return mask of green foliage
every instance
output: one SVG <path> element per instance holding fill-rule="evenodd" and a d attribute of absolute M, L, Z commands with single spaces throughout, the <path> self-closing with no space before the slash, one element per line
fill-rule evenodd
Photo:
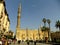
<path fill-rule="evenodd" d="M 46 26 L 46 18 L 43 18 L 42 22 L 43 21 L 45 28 Z"/>
<path fill-rule="evenodd" d="M 14 38 L 10 35 L 6 35 L 6 36 L 7 39 L 11 39 Z"/>
<path fill-rule="evenodd" d="M 58 21 L 60 20 L 56 21 L 55 27 L 58 28 L 59 28 L 60 31 L 60 21 Z"/>
<path fill-rule="evenodd" d="M 50 19 L 47 19 L 47 23 L 50 24 L 51 23 Z"/>
<path fill-rule="evenodd" d="M 50 23 L 51 23 L 50 19 L 43 18 L 43 20 L 42 20 L 44 24 L 45 27 L 42 28 L 46 28 L 46 21 L 48 24 L 50 29 Z"/>
<path fill-rule="evenodd" d="M 42 22 L 43 21 L 45 24 L 46 22 L 46 18 L 43 18 Z"/>
<path fill-rule="evenodd" d="M 49 31 L 49 28 L 44 26 L 40 29 L 43 31 Z"/>

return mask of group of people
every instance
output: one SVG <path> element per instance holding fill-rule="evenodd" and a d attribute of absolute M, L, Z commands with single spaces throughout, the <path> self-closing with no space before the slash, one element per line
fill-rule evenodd
<path fill-rule="evenodd" d="M 0 38 L 0 45 L 7 45 L 11 44 L 12 41 L 15 45 L 16 41 L 17 40 L 8 39 L 4 38 Z"/>
<path fill-rule="evenodd" d="M 0 38 L 0 45 L 9 45 L 10 43 L 10 41 L 8 39 L 4 38 Z"/>

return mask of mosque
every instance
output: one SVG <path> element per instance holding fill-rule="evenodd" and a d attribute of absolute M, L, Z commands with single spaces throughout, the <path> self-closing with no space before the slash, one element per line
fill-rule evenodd
<path fill-rule="evenodd" d="M 21 20 L 20 22 L 21 16 L 21 11 L 22 7 L 21 9 L 21 3 L 18 7 L 18 11 L 17 20 L 16 33 L 16 39 L 19 40 L 23 41 L 30 40 L 36 41 L 37 40 L 44 40 L 47 36 L 48 38 L 48 31 L 43 31 L 42 32 L 41 27 L 38 29 L 31 29 L 25 28 L 27 29 L 22 29 L 20 28 L 20 24 Z"/>

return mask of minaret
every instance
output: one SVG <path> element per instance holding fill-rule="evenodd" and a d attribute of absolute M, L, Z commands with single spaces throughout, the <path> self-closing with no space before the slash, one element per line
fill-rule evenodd
<path fill-rule="evenodd" d="M 16 39 L 19 40 L 20 39 L 19 36 L 20 31 L 19 33 L 20 29 L 20 24 L 21 12 L 21 3 L 18 8 L 18 10 L 17 21 L 16 32 Z"/>
<path fill-rule="evenodd" d="M 20 24 L 21 12 L 21 3 L 18 8 L 18 12 L 17 21 L 17 28 L 20 29 Z"/>

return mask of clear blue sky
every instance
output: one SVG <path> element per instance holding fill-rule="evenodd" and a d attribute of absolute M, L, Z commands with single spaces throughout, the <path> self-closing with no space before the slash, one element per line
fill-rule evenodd
<path fill-rule="evenodd" d="M 22 8 L 21 21 L 21 26 L 20 24 L 21 28 L 25 28 L 24 29 L 27 27 L 30 29 L 39 29 L 37 28 L 41 25 L 43 25 L 42 19 L 45 17 L 46 19 L 50 19 L 51 21 L 51 28 L 54 32 L 56 29 L 55 28 L 55 24 L 56 20 L 60 19 L 60 0 L 21 0 L 22 2 Z M 20 4 L 20 0 L 5 0 L 6 4 L 7 11 L 9 15 L 11 25 L 10 23 L 10 29 L 13 31 L 17 30 L 16 29 L 17 19 L 17 15 L 18 15 L 17 13 L 18 9 L 18 5 Z"/>

